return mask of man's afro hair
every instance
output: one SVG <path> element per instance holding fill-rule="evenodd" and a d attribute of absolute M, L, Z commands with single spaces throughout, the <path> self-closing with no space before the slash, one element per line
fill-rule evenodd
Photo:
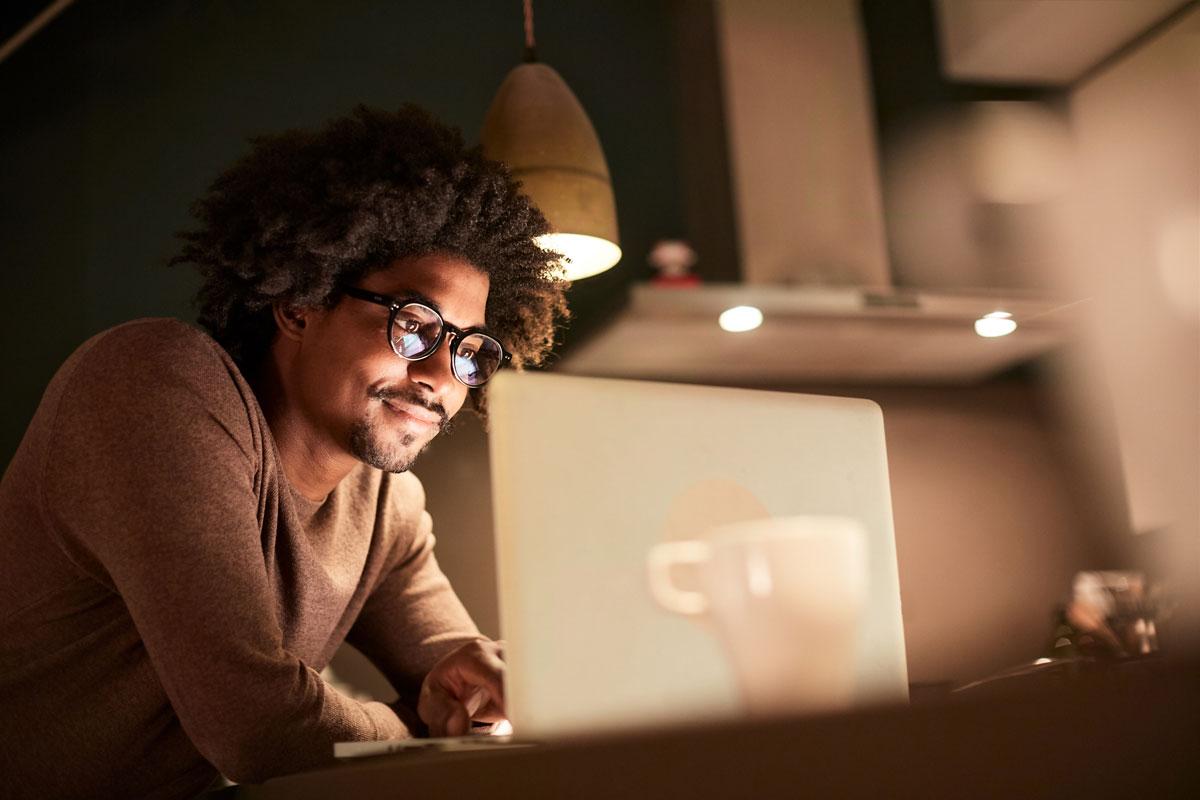
<path fill-rule="evenodd" d="M 485 321 L 512 353 L 515 366 L 543 364 L 554 342 L 556 324 L 567 317 L 566 282 L 553 270 L 557 254 L 541 249 L 533 239 L 549 230 L 544 216 L 521 191 L 504 164 L 485 158 L 478 147 L 466 148 L 461 134 L 412 104 L 392 112 L 359 106 L 346 116 L 332 120 L 319 130 L 295 130 L 251 138 L 252 150 L 226 170 L 190 209 L 199 226 L 179 234 L 185 246 L 170 262 L 195 264 L 203 278 L 197 297 L 200 323 L 249 375 L 256 371 L 277 332 L 271 306 L 277 301 L 293 306 L 332 307 L 341 297 L 340 289 L 402 258 L 441 252 L 461 257 L 489 275 L 490 285 Z M 484 410 L 481 392 L 474 392 L 476 408 Z"/>

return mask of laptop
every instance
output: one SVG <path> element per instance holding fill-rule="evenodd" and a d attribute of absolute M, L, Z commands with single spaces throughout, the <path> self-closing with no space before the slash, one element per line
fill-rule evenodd
<path fill-rule="evenodd" d="M 854 669 L 854 704 L 907 702 L 907 674 L 882 413 L 871 401 L 799 394 L 531 373 L 498 374 L 489 392 L 490 440 L 501 631 L 506 643 L 508 712 L 516 736 L 533 739 L 734 718 L 742 714 L 735 676 L 720 643 L 704 625 L 664 610 L 654 599 L 647 580 L 647 554 L 658 542 L 687 538 L 705 526 L 763 516 L 833 515 L 857 518 L 865 532 L 868 574 L 866 604 L 860 619 Z"/>
<path fill-rule="evenodd" d="M 745 714 L 731 662 L 710 626 L 668 611 L 656 602 L 647 577 L 647 554 L 661 542 L 686 540 L 709 526 L 749 519 L 806 515 L 854 518 L 865 535 L 867 581 L 852 663 L 854 706 L 907 702 L 908 683 L 882 413 L 877 404 L 864 400 L 788 393 L 556 375 L 538 372 L 501 372 L 489 387 L 489 431 L 501 628 L 506 644 L 506 699 L 515 742 L 735 719 Z"/>

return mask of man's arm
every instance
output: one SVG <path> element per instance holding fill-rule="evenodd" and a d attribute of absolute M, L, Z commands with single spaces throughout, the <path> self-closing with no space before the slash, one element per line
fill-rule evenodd
<path fill-rule="evenodd" d="M 258 510 L 256 460 L 247 443 L 270 432 L 250 430 L 255 424 L 219 358 L 168 342 L 146 349 L 144 331 L 133 327 L 106 336 L 78 364 L 63 393 L 45 471 L 44 508 L 67 554 L 88 574 L 120 593 L 176 714 L 198 751 L 229 779 L 249 783 L 330 761 L 334 741 L 400 737 L 408 731 L 392 711 L 380 703 L 359 703 L 328 686 L 315 671 L 285 649 L 266 567 Z"/>
<path fill-rule="evenodd" d="M 432 735 L 456 735 L 467 732 L 470 719 L 493 720 L 503 717 L 502 652 L 500 646 L 481 635 L 435 560 L 431 516 L 423 510 L 424 498 L 418 487 L 411 495 L 402 495 L 398 501 L 421 513 L 415 534 L 403 543 L 394 564 L 370 596 L 346 639 L 363 652 L 385 675 L 400 695 L 400 702 L 417 711 Z"/>

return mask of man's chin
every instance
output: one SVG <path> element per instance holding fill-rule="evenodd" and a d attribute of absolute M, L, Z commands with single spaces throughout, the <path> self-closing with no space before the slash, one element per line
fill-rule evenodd
<path fill-rule="evenodd" d="M 391 473 L 399 473 L 408 471 L 432 438 L 422 442 L 412 433 L 405 433 L 388 437 L 383 435 L 371 426 L 363 424 L 353 427 L 350 437 L 350 452 L 356 458 L 369 466 Z"/>

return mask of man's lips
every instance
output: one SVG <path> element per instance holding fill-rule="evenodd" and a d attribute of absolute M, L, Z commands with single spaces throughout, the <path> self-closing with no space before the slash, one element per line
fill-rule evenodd
<path fill-rule="evenodd" d="M 398 400 L 383 400 L 382 403 L 394 412 L 406 415 L 414 419 L 419 422 L 430 425 L 440 425 L 442 421 L 441 417 L 436 413 L 415 405 Z"/>

